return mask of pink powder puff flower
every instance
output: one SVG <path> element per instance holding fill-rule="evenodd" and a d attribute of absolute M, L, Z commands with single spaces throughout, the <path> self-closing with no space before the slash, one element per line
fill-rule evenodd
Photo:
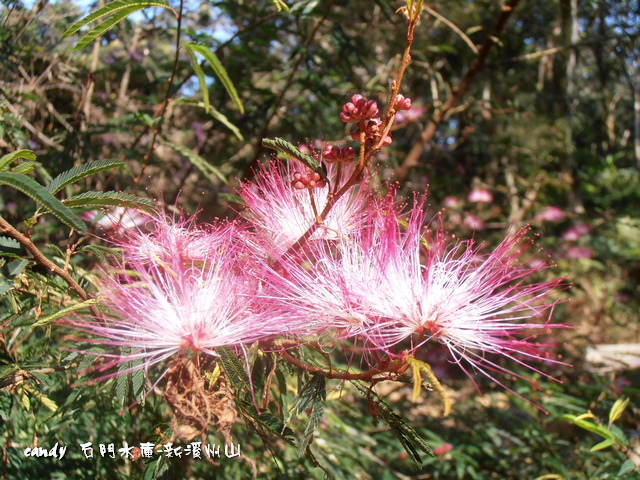
<path fill-rule="evenodd" d="M 386 297 L 394 301 L 392 319 L 367 334 L 370 341 L 381 349 L 390 350 L 405 339 L 411 339 L 411 351 L 414 355 L 427 340 L 434 338 L 447 348 L 453 361 L 471 377 L 466 362 L 474 373 L 479 372 L 501 385 L 492 372 L 513 374 L 486 354 L 499 354 L 534 371 L 545 374 L 528 364 L 528 360 L 544 360 L 556 363 L 541 345 L 532 341 L 538 333 L 543 333 L 552 328 L 567 328 L 563 325 L 550 323 L 550 314 L 557 302 L 549 299 L 564 278 L 538 283 L 525 283 L 528 278 L 539 271 L 548 268 L 547 264 L 534 266 L 527 260 L 520 260 L 524 253 L 533 246 L 533 241 L 526 238 L 526 228 L 510 235 L 490 253 L 482 253 L 483 245 L 476 246 L 470 241 L 448 245 L 440 226 L 426 249 L 422 244 L 421 227 L 425 219 L 418 203 L 411 212 L 406 231 L 400 231 L 397 220 L 390 215 L 382 239 L 385 266 L 381 274 L 387 278 Z M 421 263 L 421 253 L 425 260 Z M 543 321 L 532 322 L 537 318 Z"/>
<path fill-rule="evenodd" d="M 162 213 L 158 213 L 152 218 L 147 216 L 149 220 L 145 225 L 150 231 L 145 233 L 137 229 L 127 229 L 125 245 L 129 258 L 138 258 L 143 261 L 169 262 L 173 257 L 178 256 L 185 261 L 207 260 L 213 250 L 220 249 L 229 249 L 234 231 L 233 225 L 215 225 L 197 228 L 194 223 L 195 218 L 187 219 L 183 217 L 177 218 L 170 218 Z"/>
<path fill-rule="evenodd" d="M 342 182 L 352 170 L 352 166 L 342 167 L 342 174 L 338 177 L 339 169 L 334 165 L 328 165 L 327 175 L 331 183 L 322 187 L 298 189 L 293 186 L 290 180 L 293 173 L 305 167 L 298 161 L 290 160 L 286 165 L 280 162 L 271 162 L 266 166 L 260 166 L 255 179 L 255 184 L 245 183 L 239 193 L 248 205 L 244 215 L 255 229 L 257 234 L 267 240 L 266 247 L 269 251 L 273 250 L 282 253 L 291 247 L 316 221 L 313 204 L 318 214 L 326 207 L 330 190 L 334 187 L 335 182 Z M 355 188 L 338 200 L 321 226 L 316 229 L 309 240 L 327 239 L 332 240 L 356 230 L 363 221 L 367 199 L 365 178 L 360 187 Z"/>
<path fill-rule="evenodd" d="M 489 190 L 480 188 L 477 188 L 472 190 L 469 194 L 467 198 L 469 202 L 480 203 L 489 203 L 493 202 L 493 196 Z"/>
<path fill-rule="evenodd" d="M 377 296 L 384 296 L 385 280 L 380 274 L 380 259 L 375 249 L 375 238 L 361 239 L 361 232 L 357 231 L 348 236 L 344 235 L 335 241 L 330 242 L 318 241 L 305 245 L 304 252 L 284 255 L 276 258 L 278 267 L 275 271 L 266 263 L 262 271 L 265 285 L 264 295 L 291 318 L 306 319 L 306 333 L 316 333 L 329 330 L 336 331 L 339 337 L 346 338 L 363 335 L 377 325 L 384 310 L 384 304 Z"/>
<path fill-rule="evenodd" d="M 534 217 L 534 221 L 537 222 L 545 221 L 556 222 L 562 221 L 565 217 L 564 212 L 560 208 L 552 206 L 548 206 Z"/>
<path fill-rule="evenodd" d="M 244 344 L 275 335 L 287 333 L 287 323 L 276 314 L 265 314 L 266 307 L 254 301 L 257 285 L 245 269 L 239 267 L 237 256 L 241 253 L 241 247 L 228 242 L 238 232 L 231 226 L 212 228 L 206 232 L 212 246 L 206 256 L 193 257 L 189 242 L 176 241 L 175 232 L 186 228 L 184 224 L 175 225 L 156 217 L 158 235 L 148 235 L 147 242 L 141 241 L 142 233 L 132 234 L 121 244 L 122 254 L 121 259 L 114 259 L 112 270 L 104 273 L 99 281 L 97 298 L 110 312 L 107 319 L 84 316 L 69 318 L 61 322 L 66 326 L 88 336 L 79 341 L 128 349 L 128 354 L 102 354 L 113 359 L 100 366 L 101 371 L 128 361 L 135 363 L 130 368 L 102 377 L 106 378 L 149 367 L 188 350 L 215 355 L 214 349 L 219 346 Z M 192 225 L 189 230 L 180 234 L 199 236 Z M 146 257 L 141 252 L 155 252 Z"/>
<path fill-rule="evenodd" d="M 422 210 L 423 202 L 415 203 L 407 221 L 400 217 L 392 202 L 371 203 L 367 224 L 352 236 L 343 236 L 331 244 L 321 241 L 306 248 L 304 261 L 294 254 L 278 260 L 282 271 L 272 271 L 267 281 L 273 290 L 270 299 L 307 319 L 311 329 L 335 329 L 341 337 L 359 336 L 367 341 L 367 351 L 379 350 L 393 356 L 398 348 L 408 348 L 408 354 L 414 356 L 420 353 L 428 339 L 437 339 L 449 352 L 453 362 L 469 375 L 479 372 L 501 385 L 494 372 L 513 374 L 487 354 L 498 354 L 538 372 L 528 361 L 533 360 L 554 362 L 541 345 L 532 341 L 537 334 L 565 326 L 550 323 L 550 313 L 557 302 L 548 299 L 563 279 L 537 283 L 525 283 L 530 276 L 548 267 L 547 263 L 534 266 L 519 257 L 534 244 L 525 237 L 527 230 L 508 236 L 492 253 L 486 254 L 471 241 L 448 245 L 440 224 L 431 240 L 422 236 L 425 215 Z"/>

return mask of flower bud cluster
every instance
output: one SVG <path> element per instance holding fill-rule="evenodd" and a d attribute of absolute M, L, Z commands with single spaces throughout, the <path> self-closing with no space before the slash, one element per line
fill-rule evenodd
<path fill-rule="evenodd" d="M 365 140 L 368 138 L 373 138 L 382 134 L 382 122 L 379 118 L 375 118 L 366 122 L 364 128 L 364 134 Z M 359 125 L 351 134 L 352 139 L 357 142 L 361 143 L 361 130 Z M 387 134 L 383 142 L 383 146 L 387 146 L 391 144 L 392 140 L 390 134 Z"/>
<path fill-rule="evenodd" d="M 341 162 L 346 162 L 354 160 L 357 152 L 353 147 L 346 146 L 341 148 L 336 146 L 327 145 L 324 150 L 322 154 L 322 158 L 324 162 L 328 163 Z"/>
<path fill-rule="evenodd" d="M 316 172 L 311 172 L 303 173 L 297 172 L 293 174 L 292 186 L 296 189 L 301 190 L 307 188 L 322 188 L 326 186 L 326 181 L 322 180 L 320 175 Z"/>
<path fill-rule="evenodd" d="M 394 103 L 394 108 L 396 111 L 409 110 L 411 109 L 412 105 L 411 99 L 409 98 L 405 98 L 402 94 L 398 94 Z"/>
<path fill-rule="evenodd" d="M 367 101 L 361 94 L 356 94 L 352 96 L 351 100 L 342 107 L 342 112 L 340 115 L 341 120 L 347 123 L 356 122 L 372 118 L 378 117 L 380 113 L 376 101 L 372 100 Z"/>

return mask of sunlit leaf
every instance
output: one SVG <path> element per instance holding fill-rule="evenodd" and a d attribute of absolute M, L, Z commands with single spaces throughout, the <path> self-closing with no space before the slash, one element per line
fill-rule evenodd
<path fill-rule="evenodd" d="M 0 175 L 0 184 L 5 184 L 11 186 L 24 193 L 39 203 L 68 226 L 79 232 L 86 232 L 86 224 L 80 219 L 66 206 L 41 185 L 31 178 L 24 175 L 8 172 L 2 172 Z"/>
<path fill-rule="evenodd" d="M 214 72 L 221 82 L 234 103 L 240 111 L 242 113 L 244 113 L 244 108 L 241 100 L 233 84 L 230 79 L 226 70 L 213 51 L 205 45 L 196 43 L 190 43 L 185 46 L 185 48 L 192 51 L 203 55 L 206 60 L 210 65 Z"/>
<path fill-rule="evenodd" d="M 225 185 L 229 184 L 227 179 L 218 168 L 212 165 L 206 160 L 195 152 L 187 147 L 169 142 L 163 142 L 168 146 L 184 156 L 209 179 L 213 181 L 213 175 L 220 179 Z"/>
<path fill-rule="evenodd" d="M 11 163 L 18 159 L 36 160 L 36 156 L 32 150 L 22 149 L 23 150 L 18 150 L 8 154 L 0 157 L 0 172 L 5 170 L 9 167 Z"/>
<path fill-rule="evenodd" d="M 53 194 L 55 194 L 66 186 L 98 172 L 122 166 L 125 164 L 121 160 L 113 159 L 105 159 L 87 163 L 70 169 L 60 174 L 45 187 Z"/>
<path fill-rule="evenodd" d="M 108 4 L 80 20 L 69 27 L 62 36 L 61 40 L 75 33 L 84 26 L 107 15 L 124 9 L 128 9 L 136 7 L 136 10 L 152 7 L 158 7 L 170 9 L 169 3 L 163 0 L 118 0 Z"/>
<path fill-rule="evenodd" d="M 41 318 L 33 324 L 33 327 L 37 327 L 49 324 L 58 319 L 65 317 L 74 312 L 76 312 L 98 304 L 98 301 L 94 299 L 90 299 L 82 302 L 60 310 L 53 314 Z"/>

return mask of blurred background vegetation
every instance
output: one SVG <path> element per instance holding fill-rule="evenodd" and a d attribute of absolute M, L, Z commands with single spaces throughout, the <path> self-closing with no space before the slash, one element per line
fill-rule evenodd
<path fill-rule="evenodd" d="M 635 0 L 439 1 L 424 7 L 401 92 L 412 99 L 414 108 L 397 118 L 392 145 L 377 156 L 377 182 L 398 182 L 405 198 L 428 189 L 430 213 L 441 211 L 449 232 L 496 245 L 513 226 L 531 225 L 543 250 L 557 265 L 549 275 L 567 275 L 573 286 L 559 294 L 568 301 L 557 306 L 554 321 L 576 326 L 550 339 L 570 367 L 542 365 L 541 370 L 563 382 L 559 384 L 540 376 L 534 384 L 507 382 L 519 393 L 549 411 L 547 415 L 488 382 L 480 381 L 484 402 L 464 374 L 433 354 L 427 358 L 455 401 L 451 417 L 440 419 L 437 397 L 411 403 L 409 386 L 381 384 L 380 391 L 437 453 L 416 470 L 392 432 L 368 415 L 366 401 L 358 391 L 329 381 L 325 415 L 311 446 L 315 456 L 299 458 L 297 450 L 278 439 L 261 439 L 236 425 L 234 433 L 244 455 L 256 462 L 260 478 L 314 478 L 561 479 L 636 478 L 639 460 L 640 356 L 640 5 Z M 217 54 L 245 107 L 241 112 L 207 63 L 201 60 L 212 108 L 206 111 L 197 76 L 184 48 L 176 58 L 177 21 L 167 9 L 149 8 L 132 15 L 85 48 L 72 51 L 81 35 L 60 39 L 71 24 L 105 3 L 38 0 L 35 4 L 3 0 L 0 5 L 0 155 L 27 148 L 34 151 L 38 160 L 23 159 L 11 167 L 45 184 L 62 171 L 100 159 L 119 159 L 125 166 L 89 177 L 61 191 L 64 198 L 87 191 L 119 191 L 153 199 L 197 215 L 200 221 L 236 216 L 242 208 L 236 190 L 270 154 L 261 147 L 261 138 L 278 136 L 319 149 L 326 142 L 352 145 L 348 128 L 339 118 L 341 107 L 355 92 L 386 106 L 389 87 L 405 44 L 407 20 L 395 12 L 405 1 L 285 0 L 288 12 L 278 0 L 184 1 L 180 43 L 199 42 Z M 84 459 L 78 444 L 159 441 L 155 430 L 170 422 L 160 394 L 150 393 L 144 405 L 126 409 L 133 400 L 115 391 L 117 382 L 75 386 L 84 360 L 66 350 L 74 348 L 64 332 L 50 324 L 33 327 L 34 322 L 79 301 L 60 278 L 50 275 L 3 236 L 0 266 L 0 478 L 251 478 L 249 462 L 223 458 L 217 468 L 205 461 L 166 459 L 148 464 L 107 458 Z M 95 218 L 86 237 L 74 236 L 51 215 L 28 227 L 33 241 L 56 264 L 70 263 L 71 274 L 89 291 L 103 241 Z M 28 231 L 22 221 L 34 215 L 35 202 L 5 185 L 0 185 L 0 215 L 19 230 Z M 56 440 L 70 447 L 64 460 L 24 458 L 23 449 L 34 444 L 50 448 Z M 591 449 L 608 435 L 571 420 L 590 411 L 615 440 L 601 449 Z M 622 414 L 611 422 L 611 407 L 620 398 L 632 399 Z M 470 192 L 489 191 L 492 201 L 474 202 Z M 85 248 L 66 256 L 68 246 L 81 240 Z M 305 428 L 304 418 L 291 423 L 298 436 Z"/>

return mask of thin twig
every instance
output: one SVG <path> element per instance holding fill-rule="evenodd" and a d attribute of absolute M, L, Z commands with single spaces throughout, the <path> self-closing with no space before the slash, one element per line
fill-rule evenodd
<path fill-rule="evenodd" d="M 64 151 L 64 148 L 56 143 L 35 127 L 28 121 L 24 117 L 20 112 L 8 99 L 4 94 L 0 94 L 0 101 L 2 101 L 10 112 L 17 117 L 21 124 L 34 135 L 39 140 L 44 144 L 60 152 Z"/>
<path fill-rule="evenodd" d="M 27 236 L 18 231 L 0 215 L 0 231 L 10 236 L 16 240 L 32 255 L 34 260 L 39 264 L 43 266 L 49 271 L 57 275 L 66 281 L 70 288 L 79 295 L 82 300 L 89 300 L 90 296 L 72 277 L 69 273 L 46 257 Z M 93 306 L 89 306 L 92 312 L 98 319 L 101 316 L 100 311 Z"/>
<path fill-rule="evenodd" d="M 171 99 L 171 92 L 174 79 L 177 73 L 179 59 L 181 32 L 184 0 L 180 0 L 179 10 L 177 12 L 177 27 L 175 53 L 173 69 L 170 77 L 168 80 L 167 91 L 165 99 L 160 108 L 158 115 L 153 117 L 154 119 L 158 118 L 158 125 L 154 128 L 153 133 L 147 154 L 143 158 L 142 167 L 140 173 L 134 182 L 134 185 L 137 186 L 141 180 L 148 165 L 155 146 L 155 142 L 162 128 L 165 111 Z"/>
<path fill-rule="evenodd" d="M 354 380 L 365 380 L 369 381 L 373 380 L 376 375 L 385 374 L 390 374 L 399 372 L 406 368 L 406 361 L 393 362 L 384 368 L 372 368 L 364 372 L 358 373 L 354 373 L 331 371 L 327 372 L 321 368 L 310 365 L 296 358 L 285 350 L 277 352 L 288 362 L 308 372 L 312 373 L 319 374 L 329 379 Z"/>
<path fill-rule="evenodd" d="M 405 47 L 400 66 L 395 78 L 391 83 L 391 92 L 382 126 L 382 133 L 380 138 L 365 141 L 365 126 L 363 121 L 359 123 L 361 147 L 358 162 L 351 176 L 340 188 L 335 194 L 329 196 L 326 204 L 319 217 L 320 222 L 324 222 L 335 203 L 354 186 L 360 183 L 362 175 L 370 159 L 383 147 L 384 141 L 391 129 L 396 113 L 394 106 L 406 68 L 411 59 L 410 52 L 413 41 L 415 27 L 419 19 L 418 12 L 408 12 L 408 18 L 409 22 Z M 319 225 L 317 221 L 288 249 L 287 253 L 295 253 L 313 234 Z"/>
<path fill-rule="evenodd" d="M 401 183 L 405 179 L 412 168 L 418 165 L 418 161 L 423 151 L 426 144 L 431 141 L 438 127 L 443 120 L 447 118 L 447 114 L 456 107 L 463 95 L 468 89 L 478 73 L 484 69 L 487 56 L 489 52 L 497 42 L 498 35 L 502 32 L 508 20 L 519 2 L 519 0 L 511 0 L 507 5 L 503 6 L 497 20 L 491 33 L 487 34 L 476 58 L 469 69 L 464 76 L 457 87 L 453 89 L 447 100 L 437 112 L 431 118 L 421 136 L 407 155 L 402 163 L 395 171 L 394 178 Z"/>

